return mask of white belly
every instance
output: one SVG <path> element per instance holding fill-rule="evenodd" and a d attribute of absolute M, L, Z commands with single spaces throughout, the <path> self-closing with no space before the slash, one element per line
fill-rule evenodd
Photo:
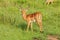
<path fill-rule="evenodd" d="M 36 22 L 36 20 L 31 20 L 31 22 Z"/>

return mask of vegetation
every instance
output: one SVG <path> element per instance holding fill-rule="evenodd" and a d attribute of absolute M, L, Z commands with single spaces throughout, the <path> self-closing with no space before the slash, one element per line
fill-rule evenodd
<path fill-rule="evenodd" d="M 34 40 L 34 38 L 38 38 L 40 40 L 47 40 L 47 35 L 50 34 L 56 35 L 60 35 L 60 24 L 59 26 L 60 22 L 60 0 L 57 0 L 53 2 L 55 3 L 48 5 L 45 4 L 45 0 L 44 1 L 40 0 L 0 0 L 0 40 Z M 33 23 L 33 31 L 34 29 L 33 33 L 30 29 L 27 33 L 26 30 L 26 28 L 27 24 L 24 19 L 23 19 L 20 11 L 19 10 L 20 6 L 24 7 L 22 8 L 27 8 L 25 7 L 29 6 L 29 10 L 28 10 L 27 14 L 33 13 L 37 11 L 40 11 L 43 15 L 43 25 L 44 33 L 40 33 L 38 25 L 35 23 Z"/>

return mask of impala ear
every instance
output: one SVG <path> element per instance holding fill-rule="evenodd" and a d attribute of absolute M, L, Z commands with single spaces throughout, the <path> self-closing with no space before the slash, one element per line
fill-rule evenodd
<path fill-rule="evenodd" d="M 30 9 L 28 7 L 24 10 L 28 11 Z"/>
<path fill-rule="evenodd" d="M 22 10 L 22 6 L 20 6 L 19 10 L 21 11 Z"/>
<path fill-rule="evenodd" d="M 24 9 L 27 11 L 28 11 L 28 9 Z"/>

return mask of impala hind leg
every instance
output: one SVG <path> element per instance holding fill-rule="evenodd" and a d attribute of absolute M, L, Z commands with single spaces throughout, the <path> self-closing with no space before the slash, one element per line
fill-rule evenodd
<path fill-rule="evenodd" d="M 43 32 L 42 22 L 39 22 L 40 30 L 40 32 Z"/>
<path fill-rule="evenodd" d="M 43 21 L 39 20 L 37 22 L 40 28 L 40 32 L 43 32 L 43 29 L 42 22 Z"/>

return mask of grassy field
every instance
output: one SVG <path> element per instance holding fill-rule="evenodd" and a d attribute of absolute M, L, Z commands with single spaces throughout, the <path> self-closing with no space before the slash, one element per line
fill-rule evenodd
<path fill-rule="evenodd" d="M 60 0 L 55 0 L 53 4 L 47 5 L 45 4 L 45 0 L 44 1 L 40 0 L 0 0 L 0 40 L 34 40 L 34 38 L 36 38 L 40 40 L 47 40 L 47 35 L 51 34 L 54 35 L 59 35 L 60 37 L 60 24 L 59 26 L 60 22 Z M 21 13 L 19 10 L 20 6 L 24 7 L 22 8 L 27 8 L 25 7 L 29 6 L 29 10 L 28 10 L 27 14 L 33 13 L 37 11 L 40 11 L 43 15 L 43 25 L 44 33 L 40 33 L 38 25 L 35 23 L 33 23 L 33 31 L 34 29 L 33 33 L 30 29 L 27 33 L 26 30 L 26 28 L 27 24 L 25 20 L 23 20 Z"/>

